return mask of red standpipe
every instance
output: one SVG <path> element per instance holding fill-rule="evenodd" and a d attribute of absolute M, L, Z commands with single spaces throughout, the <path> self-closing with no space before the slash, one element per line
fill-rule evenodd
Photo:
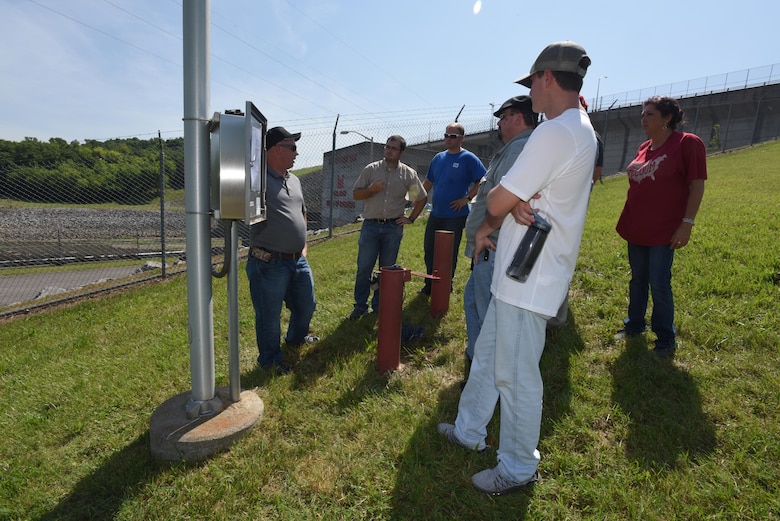
<path fill-rule="evenodd" d="M 434 241 L 433 274 L 439 279 L 433 279 L 431 285 L 430 308 L 430 312 L 433 317 L 440 318 L 448 312 L 452 280 L 452 261 L 454 238 L 454 232 L 445 230 L 436 230 Z"/>
<path fill-rule="evenodd" d="M 380 293 L 378 327 L 377 367 L 380 373 L 396 370 L 400 365 L 400 357 L 402 318 L 403 296 L 404 282 L 411 280 L 411 271 L 400 267 L 381 267 L 380 272 Z"/>

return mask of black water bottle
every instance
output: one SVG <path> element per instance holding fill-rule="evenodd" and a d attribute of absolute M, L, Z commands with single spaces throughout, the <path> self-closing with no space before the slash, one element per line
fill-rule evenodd
<path fill-rule="evenodd" d="M 535 220 L 529 227 L 517 248 L 512 262 L 506 270 L 506 275 L 517 281 L 522 282 L 526 281 L 543 246 L 551 229 L 551 224 L 544 219 L 533 210 Z"/>

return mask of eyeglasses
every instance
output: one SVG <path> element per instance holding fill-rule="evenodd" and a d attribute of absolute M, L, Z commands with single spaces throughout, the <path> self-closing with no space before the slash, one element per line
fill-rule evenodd
<path fill-rule="evenodd" d="M 383 147 L 386 149 L 400 151 L 400 147 L 396 146 L 386 145 Z"/>
<path fill-rule="evenodd" d="M 280 147 L 286 148 L 292 151 L 297 151 L 297 146 L 294 144 L 279 144 Z"/>
<path fill-rule="evenodd" d="M 510 111 L 505 111 L 504 114 L 503 112 L 499 118 L 499 121 L 501 121 L 508 117 L 513 116 L 518 114 L 518 112 Z"/>
<path fill-rule="evenodd" d="M 447 138 L 456 139 L 460 137 L 462 137 L 462 135 L 458 134 L 453 134 L 445 133 L 444 136 L 445 140 Z"/>

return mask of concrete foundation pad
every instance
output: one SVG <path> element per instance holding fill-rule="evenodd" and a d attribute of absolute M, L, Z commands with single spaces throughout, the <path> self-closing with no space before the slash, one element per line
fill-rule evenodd
<path fill-rule="evenodd" d="M 158 459 L 173 461 L 196 461 L 205 459 L 214 454 L 226 449 L 251 428 L 262 418 L 264 407 L 262 400 L 252 391 L 242 391 L 238 402 L 231 402 L 229 388 L 217 388 L 216 393 L 226 406 L 221 412 L 192 419 L 187 417 L 186 408 L 192 392 L 183 393 L 168 400 L 155 410 L 150 419 L 150 440 L 152 456 Z"/>

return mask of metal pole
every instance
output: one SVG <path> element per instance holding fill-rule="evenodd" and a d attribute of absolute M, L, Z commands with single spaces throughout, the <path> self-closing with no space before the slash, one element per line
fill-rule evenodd
<path fill-rule="evenodd" d="M 402 322 L 403 299 L 404 283 L 411 280 L 411 271 L 398 266 L 380 267 L 380 298 L 378 325 L 377 358 L 377 369 L 381 373 L 397 369 L 400 365 L 400 357 Z"/>
<path fill-rule="evenodd" d="M 328 237 L 333 238 L 333 216 L 335 185 L 336 141 L 336 136 L 339 117 L 338 113 L 334 126 L 332 138 L 331 171 L 329 205 L 329 210 Z"/>
<path fill-rule="evenodd" d="M 234 220 L 230 220 L 230 236 L 229 251 L 225 254 L 230 256 L 227 286 L 228 304 L 228 342 L 230 395 L 232 403 L 239 402 L 241 398 L 240 381 L 240 359 L 239 336 L 238 279 L 238 223 Z"/>
<path fill-rule="evenodd" d="M 190 369 L 192 381 L 192 394 L 186 406 L 187 417 L 191 418 L 216 413 L 223 409 L 222 403 L 215 395 L 214 347 L 213 336 L 213 307 L 211 277 L 209 189 L 210 139 L 208 128 L 209 118 L 209 97 L 210 0 L 191 0 L 183 2 L 183 22 L 184 114 L 186 246 L 188 302 L 188 334 L 190 346 Z"/>
<path fill-rule="evenodd" d="M 431 287 L 430 312 L 433 317 L 439 318 L 444 316 L 448 312 L 451 289 L 453 270 L 453 260 L 454 232 L 446 230 L 436 230 L 434 240 L 433 274 L 439 278 L 432 280 Z"/>
<path fill-rule="evenodd" d="M 603 77 L 599 77 L 597 83 L 597 88 L 595 104 L 594 110 L 601 110 L 601 103 L 599 99 L 600 85 L 601 78 L 602 79 L 607 79 L 606 75 Z"/>
<path fill-rule="evenodd" d="M 166 252 L 165 229 L 165 173 L 164 158 L 165 160 L 164 147 L 160 130 L 158 130 L 158 139 L 160 147 L 160 171 L 159 182 L 160 204 L 160 223 L 161 245 L 161 252 L 162 278 L 166 279 Z"/>

